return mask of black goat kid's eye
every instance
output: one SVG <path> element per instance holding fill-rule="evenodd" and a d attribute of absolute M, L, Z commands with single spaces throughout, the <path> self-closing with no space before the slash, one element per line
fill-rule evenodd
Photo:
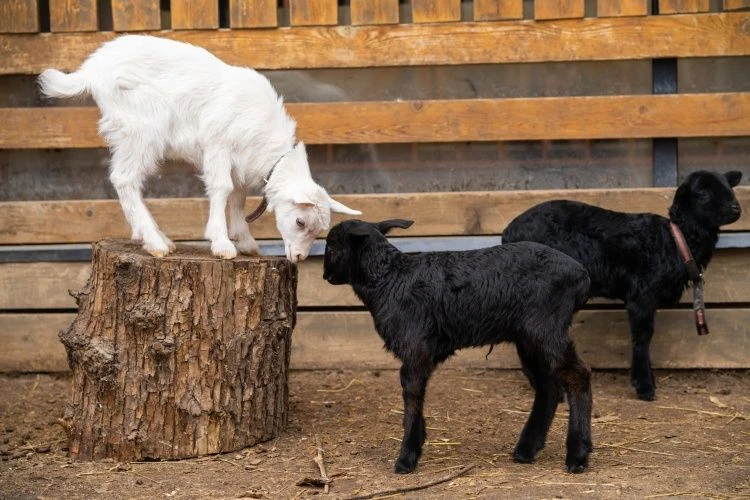
<path fill-rule="evenodd" d="M 304 228 L 305 226 L 305 221 L 301 218 L 297 218 L 296 221 L 297 226 L 300 228 Z"/>

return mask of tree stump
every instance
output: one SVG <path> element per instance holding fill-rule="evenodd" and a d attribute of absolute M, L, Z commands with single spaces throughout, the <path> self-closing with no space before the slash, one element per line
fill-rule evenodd
<path fill-rule="evenodd" d="M 177 252 L 159 260 L 143 252 L 138 244 L 123 240 L 106 240 L 93 244 L 92 273 L 85 287 L 74 295 L 80 311 L 71 326 L 60 333 L 73 374 L 72 400 L 66 412 L 70 456 L 82 459 L 113 458 L 120 461 L 185 458 L 236 450 L 276 437 L 287 421 L 288 399 L 287 373 L 296 308 L 297 267 L 282 258 L 242 256 L 230 261 L 213 258 L 206 247 L 178 245 Z"/>

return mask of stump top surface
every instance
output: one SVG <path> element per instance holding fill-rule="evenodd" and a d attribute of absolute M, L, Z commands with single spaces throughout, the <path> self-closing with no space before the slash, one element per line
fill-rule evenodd
<path fill-rule="evenodd" d="M 221 261 L 223 260 L 211 255 L 209 243 L 205 243 L 176 243 L 176 251 L 171 253 L 168 256 L 158 259 L 166 261 L 182 261 L 186 260 L 195 261 Z M 99 247 L 108 251 L 126 254 L 132 254 L 144 259 L 157 259 L 147 253 L 138 242 L 127 239 L 104 239 L 94 243 L 94 247 Z M 250 263 L 269 262 L 275 263 L 284 262 L 288 262 L 285 257 L 275 256 L 251 256 L 238 254 L 236 258 L 223 261 L 225 262 L 246 262 Z"/>

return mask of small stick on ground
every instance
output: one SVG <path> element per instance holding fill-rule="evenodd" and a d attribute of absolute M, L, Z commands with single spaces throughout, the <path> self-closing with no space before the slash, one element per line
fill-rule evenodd
<path fill-rule="evenodd" d="M 375 492 L 363 495 L 359 495 L 345 498 L 348 500 L 365 500 L 377 497 L 381 497 L 425 489 L 437 485 L 453 480 L 465 474 L 476 467 L 473 464 L 447 477 L 419 485 Z"/>
<path fill-rule="evenodd" d="M 317 452 L 314 461 L 318 466 L 320 473 L 322 479 L 324 483 L 324 493 L 327 494 L 329 493 L 329 485 L 331 481 L 326 472 L 323 457 L 323 451 L 320 439 L 317 433 L 315 437 L 316 441 L 316 446 Z"/>

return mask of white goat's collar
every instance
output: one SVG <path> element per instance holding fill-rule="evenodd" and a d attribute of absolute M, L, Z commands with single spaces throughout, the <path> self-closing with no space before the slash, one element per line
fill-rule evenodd
<path fill-rule="evenodd" d="M 251 223 L 260 217 L 266 210 L 268 205 L 266 197 L 264 193 L 260 204 L 251 214 L 247 215 L 245 219 L 247 223 Z M 278 165 L 287 155 L 289 155 L 298 144 L 299 143 L 295 141 L 295 142 L 291 149 L 287 151 L 278 158 L 274 163 L 268 173 L 267 176 L 263 177 L 263 180 L 266 185 L 269 183 L 271 176 Z"/>

